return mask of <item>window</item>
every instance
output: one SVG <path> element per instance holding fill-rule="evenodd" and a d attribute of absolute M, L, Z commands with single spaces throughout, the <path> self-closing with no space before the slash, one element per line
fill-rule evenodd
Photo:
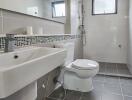
<path fill-rule="evenodd" d="M 110 14 L 117 14 L 117 0 L 93 0 L 93 6 L 92 13 L 93 15 L 97 15 Z"/>
<path fill-rule="evenodd" d="M 65 15 L 65 2 L 63 1 L 55 1 L 57 2 L 52 2 L 52 16 L 55 17 L 64 17 Z"/>

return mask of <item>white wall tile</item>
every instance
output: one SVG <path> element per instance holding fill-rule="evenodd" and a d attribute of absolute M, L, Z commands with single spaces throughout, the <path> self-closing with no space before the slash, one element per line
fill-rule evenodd
<path fill-rule="evenodd" d="M 128 35 L 129 31 L 128 18 L 129 0 L 118 0 L 118 14 L 108 15 L 98 15 L 92 16 L 92 0 L 84 0 L 85 12 L 85 25 L 87 40 L 87 44 L 84 48 L 84 58 L 92 59 L 95 60 L 103 62 L 107 62 L 122 63 L 126 63 L 127 61 L 127 53 Z M 122 44 L 122 48 L 119 48 L 118 45 Z M 91 6 L 88 6 L 89 5 Z"/>
<path fill-rule="evenodd" d="M 3 28 L 2 30 L 2 26 L 3 20 L 2 22 L 2 17 L 0 17 L 0 34 L 2 34 Z"/>
<path fill-rule="evenodd" d="M 128 49 L 129 47 L 128 52 L 128 66 L 132 74 L 132 0 L 130 0 L 130 7 L 129 5 L 130 8 L 129 13 L 130 17 L 129 24 L 129 35 L 128 38 L 129 36 Z"/>

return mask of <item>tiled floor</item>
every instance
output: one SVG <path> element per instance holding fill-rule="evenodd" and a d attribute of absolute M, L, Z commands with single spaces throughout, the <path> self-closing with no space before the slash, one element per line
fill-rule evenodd
<path fill-rule="evenodd" d="M 100 67 L 99 74 L 106 75 L 119 76 L 128 77 L 132 77 L 132 76 L 129 71 L 126 64 L 122 64 L 110 63 L 105 63 L 101 62 L 100 65 Z"/>
<path fill-rule="evenodd" d="M 61 87 L 53 92 L 47 99 L 48 100 L 132 100 L 132 79 L 128 78 L 116 77 L 101 75 L 98 75 L 93 78 L 93 82 L 94 90 L 88 93 L 84 93 L 73 91 L 67 90 L 63 91 L 65 90 Z"/>

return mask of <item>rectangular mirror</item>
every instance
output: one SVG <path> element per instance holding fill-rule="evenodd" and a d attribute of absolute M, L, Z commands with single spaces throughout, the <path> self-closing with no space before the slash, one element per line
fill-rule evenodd
<path fill-rule="evenodd" d="M 63 22 L 64 24 L 65 20 L 65 4 L 64 0 L 0 0 L 0 8 L 7 10 L 14 11 L 16 12 L 25 14 L 33 16 L 47 19 L 56 21 Z"/>

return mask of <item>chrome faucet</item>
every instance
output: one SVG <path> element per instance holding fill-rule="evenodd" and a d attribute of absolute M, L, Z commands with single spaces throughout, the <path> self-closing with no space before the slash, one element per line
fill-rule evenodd
<path fill-rule="evenodd" d="M 14 51 L 15 41 L 15 39 L 14 34 L 6 34 L 5 45 L 4 52 L 10 52 Z"/>

